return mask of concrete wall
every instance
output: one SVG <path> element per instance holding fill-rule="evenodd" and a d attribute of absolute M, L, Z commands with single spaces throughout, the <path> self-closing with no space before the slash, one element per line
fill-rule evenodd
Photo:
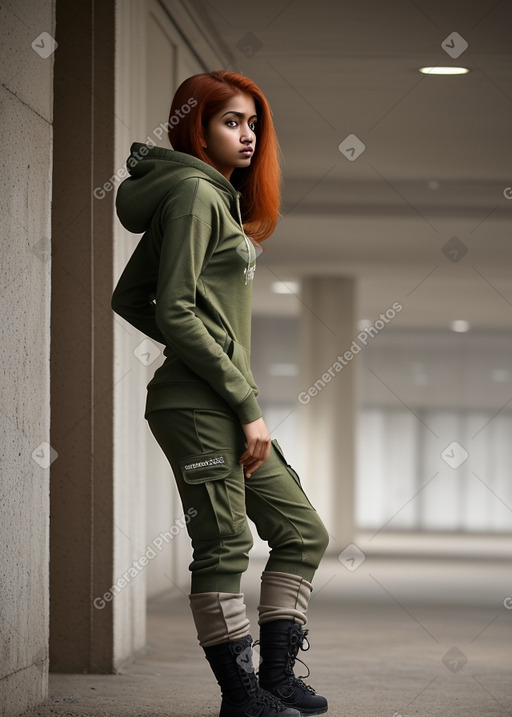
<path fill-rule="evenodd" d="M 0 287 L 1 302 L 0 369 L 2 380 L 0 431 L 1 459 L 0 508 L 0 713 L 7 716 L 16 715 L 46 697 L 48 668 L 49 464 L 55 456 L 49 445 L 50 410 L 49 399 L 50 310 L 50 207 L 51 203 L 53 62 L 50 37 L 38 38 L 43 31 L 54 37 L 54 3 L 50 0 L 25 0 L 10 8 L 3 4 L 0 14 L 2 33 L 2 84 L 0 88 L 0 140 L 2 148 L 2 172 L 0 176 L 0 201 L 2 236 Z"/>

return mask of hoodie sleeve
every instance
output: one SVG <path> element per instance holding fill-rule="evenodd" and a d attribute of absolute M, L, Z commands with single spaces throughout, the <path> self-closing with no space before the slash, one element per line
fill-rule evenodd
<path fill-rule="evenodd" d="M 168 219 L 164 225 L 157 285 L 156 304 L 156 323 L 166 343 L 188 367 L 212 386 L 234 410 L 241 423 L 249 423 L 261 417 L 262 413 L 253 390 L 245 378 L 194 312 L 196 291 L 203 265 L 214 249 L 211 226 L 193 213 Z"/>
<path fill-rule="evenodd" d="M 165 344 L 165 340 L 156 322 L 154 298 L 157 278 L 157 264 L 152 257 L 151 242 L 150 238 L 146 233 L 139 241 L 118 281 L 112 296 L 111 307 L 119 315 L 144 334 L 160 343 Z"/>

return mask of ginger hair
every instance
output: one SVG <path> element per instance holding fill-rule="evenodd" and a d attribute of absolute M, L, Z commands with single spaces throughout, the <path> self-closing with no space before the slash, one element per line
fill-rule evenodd
<path fill-rule="evenodd" d="M 172 101 L 169 118 L 174 118 L 185 104 L 191 108 L 187 114 L 179 113 L 180 121 L 174 124 L 169 121 L 168 138 L 174 150 L 190 154 L 211 165 L 203 147 L 204 129 L 213 115 L 217 113 L 228 100 L 237 94 L 244 93 L 250 95 L 254 100 L 258 117 L 256 132 L 257 139 L 256 148 L 250 167 L 234 169 L 230 182 L 240 193 L 240 204 L 244 231 L 257 242 L 262 242 L 272 234 L 279 219 L 281 175 L 278 159 L 278 143 L 269 103 L 258 86 L 247 77 L 230 71 L 222 70 L 191 76 L 179 86 Z"/>

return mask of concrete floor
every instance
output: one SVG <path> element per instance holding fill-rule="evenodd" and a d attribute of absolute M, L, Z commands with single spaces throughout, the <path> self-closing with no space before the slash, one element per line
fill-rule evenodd
<path fill-rule="evenodd" d="M 383 556 L 368 558 L 354 570 L 357 560 L 342 564 L 335 558 L 325 559 L 315 578 L 309 616 L 311 651 L 301 656 L 311 669 L 310 683 L 330 701 L 329 717 L 501 717 L 512 714 L 512 586 L 510 561 L 487 558 L 483 560 L 410 558 L 390 559 Z M 61 715 L 75 717 L 217 717 L 220 700 L 217 686 L 197 642 L 186 596 L 155 598 L 149 606 L 147 652 L 117 675 L 51 675 L 48 703 L 27 713 L 24 717 L 47 717 Z M 254 561 L 243 582 L 247 605 L 254 626 L 262 561 Z"/>

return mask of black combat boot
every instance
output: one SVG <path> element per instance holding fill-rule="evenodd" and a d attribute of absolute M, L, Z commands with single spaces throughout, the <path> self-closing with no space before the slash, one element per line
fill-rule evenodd
<path fill-rule="evenodd" d="M 299 712 L 282 704 L 279 699 L 265 691 L 258 684 L 252 661 L 252 639 L 250 635 L 239 639 L 203 648 L 207 659 L 221 688 L 222 700 L 219 717 L 301 717 Z"/>
<path fill-rule="evenodd" d="M 307 648 L 302 647 L 304 640 L 308 634 L 308 630 L 303 630 L 300 624 L 292 620 L 281 619 L 264 623 L 260 627 L 260 652 L 259 683 L 261 687 L 277 697 L 282 703 L 299 711 L 301 716 L 322 714 L 327 712 L 328 706 L 327 701 L 323 696 L 317 695 L 314 689 L 294 675 L 293 669 L 299 648 L 303 650 L 309 649 L 309 644 L 306 638 Z"/>

